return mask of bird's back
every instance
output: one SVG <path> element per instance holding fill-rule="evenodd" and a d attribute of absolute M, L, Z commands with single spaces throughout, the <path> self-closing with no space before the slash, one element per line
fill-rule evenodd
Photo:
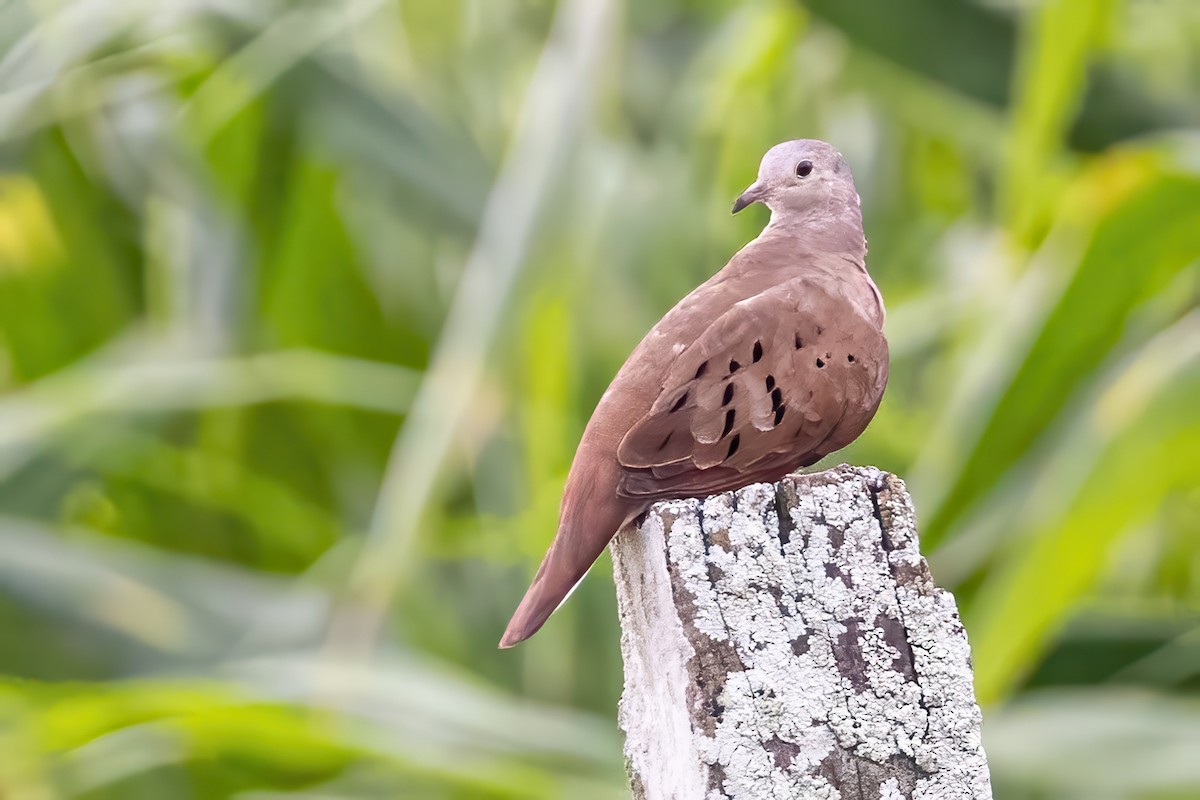
<path fill-rule="evenodd" d="M 776 478 L 842 447 L 862 432 L 881 399 L 887 376 L 887 345 L 882 333 L 883 311 L 878 293 L 861 263 L 846 255 L 814 252 L 796 237 L 764 235 L 741 250 L 723 270 L 678 303 L 645 337 L 616 376 L 590 421 L 566 490 L 591 480 L 586 465 L 599 458 L 615 461 L 621 496 L 640 510 L 656 499 L 704 494 Z"/>

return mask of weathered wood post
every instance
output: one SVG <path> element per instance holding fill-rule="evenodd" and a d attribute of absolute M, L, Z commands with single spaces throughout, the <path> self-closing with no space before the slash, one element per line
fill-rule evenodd
<path fill-rule="evenodd" d="M 991 791 L 973 690 L 969 646 L 951 594 L 937 588 L 919 551 L 912 503 L 900 479 L 874 469 L 843 466 L 819 474 L 789 476 L 776 485 L 761 484 L 704 499 L 662 502 L 652 509 L 639 530 L 624 530 L 612 544 L 626 678 L 619 716 L 627 737 L 625 751 L 634 797 L 649 800 L 805 798 L 873 800 L 908 798 L 990 798 Z"/>

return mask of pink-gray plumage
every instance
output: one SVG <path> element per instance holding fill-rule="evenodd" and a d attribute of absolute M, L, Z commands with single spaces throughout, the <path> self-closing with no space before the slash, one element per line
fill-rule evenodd
<path fill-rule="evenodd" d="M 757 201 L 771 208 L 771 223 L 714 276 L 679 302 L 637 346 L 597 405 L 576 454 L 565 487 L 557 535 L 499 644 L 507 648 L 533 635 L 572 590 L 617 531 L 660 499 L 701 496 L 777 479 L 849 444 L 863 432 L 879 406 L 888 376 L 888 347 L 883 332 L 884 310 L 881 298 L 865 267 L 866 248 L 858 197 L 849 167 L 834 147 L 817 140 L 794 140 L 774 146 L 762 159 L 757 180 L 735 201 L 734 213 Z"/>

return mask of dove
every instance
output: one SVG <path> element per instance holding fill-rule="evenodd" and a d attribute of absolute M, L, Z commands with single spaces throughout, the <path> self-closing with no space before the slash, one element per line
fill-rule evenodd
<path fill-rule="evenodd" d="M 499 643 L 505 649 L 531 637 L 570 594 L 617 532 L 662 499 L 698 497 L 776 480 L 850 444 L 865 430 L 880 405 L 890 368 L 882 296 L 865 268 L 866 245 L 859 200 L 850 168 L 837 149 L 820 140 L 800 139 L 776 144 L 762 158 L 756 180 L 735 200 L 733 213 L 760 202 L 772 212 L 767 226 L 720 270 L 671 309 L 638 344 L 599 401 L 578 446 L 565 485 L 556 535 Z"/>

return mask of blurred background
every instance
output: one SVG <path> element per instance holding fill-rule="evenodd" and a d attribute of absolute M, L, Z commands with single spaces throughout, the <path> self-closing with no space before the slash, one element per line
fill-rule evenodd
<path fill-rule="evenodd" d="M 494 646 L 553 532 L 562 482 L 589 412 L 625 356 L 659 316 L 759 231 L 767 212 L 728 213 L 768 146 L 791 137 L 823 137 L 842 149 L 858 177 L 874 275 L 888 303 L 893 379 L 876 422 L 839 460 L 874 464 L 909 481 L 935 577 L 956 594 L 972 643 L 988 753 L 999 798 L 1194 798 L 1200 795 L 1200 4 L 1187 0 L 621 2 L 617 0 L 6 0 L 0 9 L 0 791 L 3 800 L 213 798 L 618 798 L 627 796 L 615 710 L 622 679 L 610 566 L 604 557 L 572 601 L 529 644 L 501 653 Z"/>

